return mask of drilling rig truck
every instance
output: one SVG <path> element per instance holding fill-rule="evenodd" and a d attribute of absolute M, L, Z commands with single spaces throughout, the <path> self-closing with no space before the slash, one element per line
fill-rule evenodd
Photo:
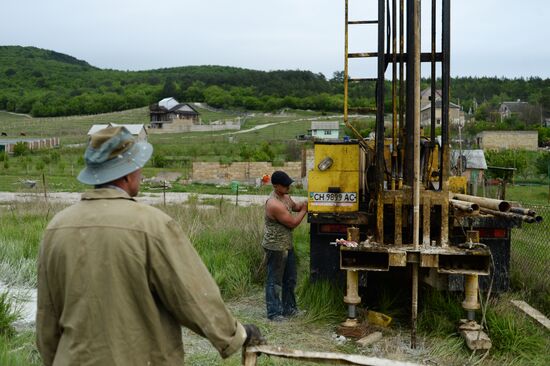
<path fill-rule="evenodd" d="M 510 229 L 533 217 L 504 201 L 473 196 L 465 194 L 462 178 L 450 176 L 450 141 L 449 137 L 451 0 L 433 0 L 429 2 L 431 42 L 425 51 L 421 49 L 420 0 L 378 0 L 375 19 L 349 20 L 348 0 L 345 4 L 344 123 L 355 135 L 343 141 L 315 141 L 314 146 L 314 167 L 308 174 L 308 221 L 310 225 L 310 274 L 313 281 L 323 279 L 345 281 L 347 290 L 344 299 L 348 307 L 347 319 L 341 326 L 354 328 L 359 325 L 357 307 L 362 301 L 358 291 L 368 273 L 367 288 L 375 280 L 377 274 L 394 272 L 410 281 L 411 315 L 411 346 L 415 348 L 419 282 L 441 289 L 464 291 L 463 307 L 467 315 L 459 329 L 472 349 L 490 348 L 490 341 L 475 319 L 475 312 L 480 306 L 478 295 L 479 285 L 486 289 L 491 282 L 494 291 L 506 291 L 509 285 Z M 376 121 L 373 139 L 363 138 L 351 122 L 348 88 L 351 83 L 375 83 Z M 354 53 L 348 51 L 348 27 L 377 27 L 377 49 Z M 428 136 L 422 136 L 420 121 L 421 64 L 429 65 L 431 85 L 431 115 Z M 376 78 L 350 77 L 349 59 L 376 58 Z M 441 116 L 436 119 L 436 104 L 441 106 Z M 440 98 L 435 92 L 440 89 Z M 435 135 L 440 127 L 440 136 Z"/>

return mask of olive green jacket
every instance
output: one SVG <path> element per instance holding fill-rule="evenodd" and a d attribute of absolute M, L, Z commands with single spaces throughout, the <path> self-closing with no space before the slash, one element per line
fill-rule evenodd
<path fill-rule="evenodd" d="M 137 202 L 120 190 L 104 188 L 82 194 L 82 201 L 58 213 L 48 225 L 40 248 L 38 278 L 37 342 L 44 365 L 183 365 L 182 325 L 201 335 L 206 337 L 224 358 L 239 350 L 247 337 L 244 328 L 231 314 L 224 304 L 217 286 L 189 240 L 173 219 L 157 209 Z"/>

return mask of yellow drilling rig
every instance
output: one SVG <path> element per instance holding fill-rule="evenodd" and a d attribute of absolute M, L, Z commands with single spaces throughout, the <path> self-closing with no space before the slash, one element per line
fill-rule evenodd
<path fill-rule="evenodd" d="M 359 288 L 367 274 L 366 288 L 376 281 L 377 274 L 394 273 L 411 281 L 399 285 L 411 292 L 411 346 L 415 348 L 416 340 L 419 282 L 439 288 L 464 291 L 462 306 L 468 315 L 459 329 L 472 349 L 486 349 L 492 346 L 489 339 L 475 319 L 475 312 L 480 306 L 478 296 L 479 278 L 493 276 L 494 291 L 505 291 L 508 287 L 508 276 L 511 228 L 534 218 L 517 208 L 512 212 L 511 203 L 463 194 L 459 178 L 450 176 L 450 144 L 449 137 L 451 0 L 432 0 L 428 3 L 417 0 L 378 0 L 375 20 L 349 20 L 348 0 L 345 1 L 344 124 L 356 135 L 343 141 L 316 141 L 314 145 L 314 168 L 308 174 L 308 221 L 310 225 L 311 281 L 323 279 L 345 281 L 347 290 L 344 299 L 348 307 L 348 316 L 342 327 L 359 327 L 358 305 L 362 303 Z M 348 86 L 352 83 L 375 83 L 376 114 L 375 137 L 371 139 L 363 138 L 350 122 Z M 430 136 L 421 136 L 420 113 L 421 63 L 430 65 L 431 95 Z M 377 49 L 351 54 L 348 49 L 349 27 L 377 27 Z M 352 59 L 377 59 L 377 73 L 375 78 L 353 78 L 347 63 Z M 421 4 L 426 5 L 432 21 L 427 31 L 431 36 L 431 43 L 425 52 L 421 50 Z M 441 116 L 435 117 L 436 103 L 441 106 Z M 486 278 L 482 283 L 486 288 L 489 282 Z M 441 89 L 440 96 L 436 96 L 436 89 Z M 435 136 L 440 127 L 441 135 Z M 436 88 L 438 78 L 441 84 Z"/>

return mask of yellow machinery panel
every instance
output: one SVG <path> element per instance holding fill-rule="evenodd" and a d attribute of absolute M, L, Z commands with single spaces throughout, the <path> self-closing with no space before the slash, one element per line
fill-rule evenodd
<path fill-rule="evenodd" d="M 356 144 L 332 143 L 324 144 L 315 144 L 315 162 L 314 169 L 308 173 L 308 208 L 309 212 L 329 213 L 338 212 L 353 212 L 358 211 L 359 203 L 359 146 Z M 324 170 L 319 170 L 319 163 L 330 161 L 330 166 Z"/>
<path fill-rule="evenodd" d="M 450 176 L 448 182 L 449 180 L 449 191 L 455 193 L 459 193 L 466 194 L 467 192 L 467 178 L 463 176 Z"/>
<path fill-rule="evenodd" d="M 359 171 L 359 153 L 360 149 L 358 144 L 330 143 L 317 143 L 314 147 L 314 170 L 319 170 L 318 167 L 319 163 L 325 158 L 330 157 L 333 162 L 331 167 L 327 171 Z"/>

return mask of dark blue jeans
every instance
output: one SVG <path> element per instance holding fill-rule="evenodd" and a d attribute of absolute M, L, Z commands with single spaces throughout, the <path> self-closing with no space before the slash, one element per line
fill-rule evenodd
<path fill-rule="evenodd" d="M 266 300 L 267 316 L 270 320 L 277 316 L 285 316 L 294 314 L 297 310 L 295 295 L 294 293 L 297 281 L 296 260 L 295 255 L 293 250 L 283 251 L 274 251 L 265 249 L 267 262 L 267 274 L 265 290 Z"/>

